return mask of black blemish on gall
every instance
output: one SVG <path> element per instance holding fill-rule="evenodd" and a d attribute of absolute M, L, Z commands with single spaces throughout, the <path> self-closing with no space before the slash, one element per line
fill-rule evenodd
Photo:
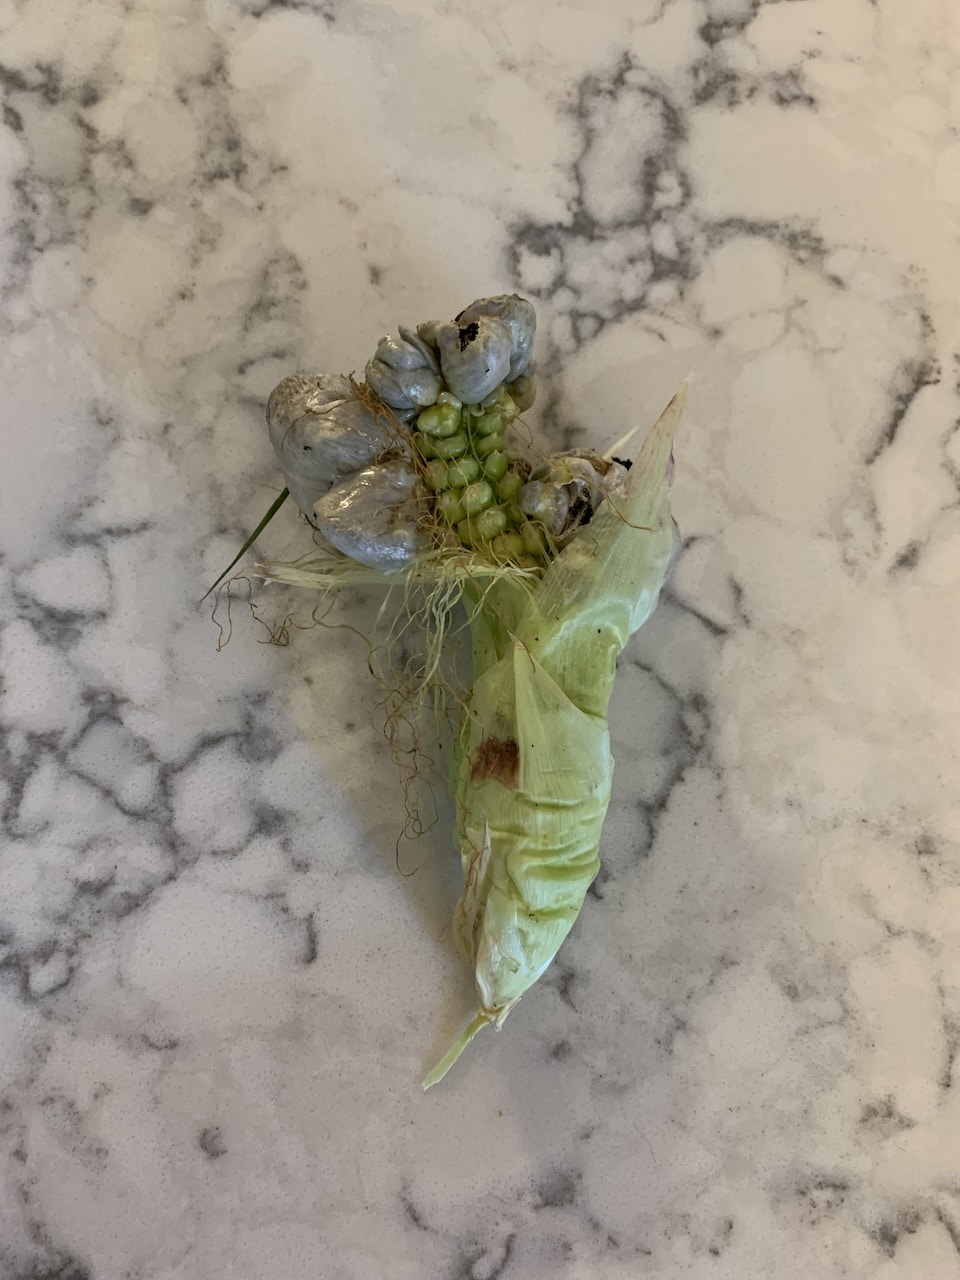
<path fill-rule="evenodd" d="M 459 329 L 459 345 L 462 352 L 465 348 L 477 338 L 479 331 L 479 326 L 477 322 L 472 322 L 466 326 Z"/>

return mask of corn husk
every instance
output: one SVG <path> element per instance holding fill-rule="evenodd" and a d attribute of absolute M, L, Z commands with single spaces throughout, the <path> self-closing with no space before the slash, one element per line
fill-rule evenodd
<path fill-rule="evenodd" d="M 499 1028 L 519 999 L 548 968 L 576 920 L 589 887 L 598 872 L 600 835 L 610 796 L 613 769 L 606 715 L 619 653 L 654 609 L 673 556 L 676 533 L 669 506 L 669 478 L 673 440 L 686 393 L 682 389 L 663 413 L 641 449 L 617 502 L 607 500 L 589 525 L 552 561 L 533 592 L 501 580 L 473 615 L 474 681 L 460 736 L 455 786 L 457 829 L 465 886 L 455 916 L 457 939 L 474 968 L 478 1004 L 476 1015 L 424 1081 L 424 1088 L 439 1082 L 480 1028 L 490 1023 Z"/>

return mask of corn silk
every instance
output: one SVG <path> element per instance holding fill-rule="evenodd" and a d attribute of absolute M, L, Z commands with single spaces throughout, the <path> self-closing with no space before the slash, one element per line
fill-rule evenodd
<path fill-rule="evenodd" d="M 389 482 L 397 490 L 397 467 L 407 479 L 394 509 L 407 521 L 400 537 L 384 523 L 379 549 L 360 563 L 335 544 L 292 564 L 258 564 L 257 576 L 323 591 L 374 582 L 426 593 L 431 607 L 417 612 L 434 629 L 428 653 L 450 632 L 450 611 L 464 609 L 471 637 L 471 675 L 454 740 L 451 785 L 464 888 L 455 912 L 455 938 L 475 973 L 476 1013 L 423 1082 L 425 1089 L 440 1081 L 475 1035 L 488 1024 L 499 1028 L 525 992 L 544 974 L 571 931 L 598 870 L 601 832 L 611 793 L 613 769 L 607 714 L 619 653 L 654 610 L 678 540 L 669 500 L 674 436 L 682 410 L 685 388 L 668 404 L 622 480 L 597 501 L 587 520 L 562 539 L 530 540 L 529 522 L 513 501 L 520 482 L 510 485 L 485 462 L 499 450 L 461 451 L 445 468 L 457 468 L 461 482 L 481 468 L 473 488 L 491 478 L 491 510 L 506 512 L 485 537 L 461 507 L 469 485 L 447 494 L 447 509 L 456 508 L 457 529 L 436 530 L 428 489 L 437 475 L 445 439 L 470 439 L 468 406 L 448 389 L 471 392 L 470 378 L 488 378 L 476 395 L 507 374 L 514 376 L 514 400 L 528 364 L 533 330 L 516 298 L 481 300 L 457 318 L 487 317 L 495 354 L 452 374 L 442 362 L 444 343 L 426 325 L 378 348 L 379 369 L 368 368 L 368 382 L 393 399 L 386 418 L 401 411 L 412 424 L 431 413 L 435 431 L 450 417 L 449 436 L 423 437 L 432 445 L 426 458 L 408 446 L 402 459 L 379 457 L 386 445 L 368 422 L 353 449 L 380 461 L 359 475 L 367 487 Z M 358 416 L 344 383 L 314 379 L 308 393 L 326 402 L 310 428 L 313 456 L 336 435 L 332 414 Z M 307 515 L 333 511 L 329 477 L 318 488 L 309 455 L 296 475 L 284 466 L 290 487 Z M 488 395 L 481 431 L 501 430 L 491 417 L 510 401 Z M 275 439 L 278 454 L 296 438 L 281 420 Z M 347 512 L 361 482 L 350 480 L 338 505 Z M 357 537 L 354 528 L 332 521 L 333 536 Z M 513 544 L 543 551 L 509 557 Z M 375 519 L 394 519 L 381 503 Z M 460 345 L 453 342 L 451 359 L 461 360 Z M 477 350 L 488 340 L 480 328 Z"/>

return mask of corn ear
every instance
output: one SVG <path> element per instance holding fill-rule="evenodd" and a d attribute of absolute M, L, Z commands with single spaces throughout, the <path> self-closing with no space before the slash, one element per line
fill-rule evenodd
<path fill-rule="evenodd" d="M 673 440 L 686 396 L 682 387 L 648 435 L 623 484 L 604 498 L 590 520 L 558 553 L 528 568 L 496 563 L 480 548 L 445 546 L 418 557 L 407 567 L 389 570 L 319 551 L 292 564 L 256 565 L 261 578 L 326 591 L 364 584 L 423 590 L 428 602 L 429 671 L 434 669 L 452 608 L 460 600 L 466 608 L 472 639 L 472 682 L 454 752 L 451 786 L 465 887 L 455 913 L 455 934 L 474 971 L 477 1001 L 475 1014 L 423 1082 L 425 1089 L 441 1080 L 476 1034 L 490 1023 L 499 1028 L 519 1000 L 549 966 L 573 926 L 599 867 L 599 843 L 611 790 L 613 766 L 606 715 L 620 652 L 654 609 L 674 554 L 676 533 L 668 505 Z"/>
<path fill-rule="evenodd" d="M 571 929 L 599 867 L 600 835 L 610 796 L 613 768 L 606 717 L 619 652 L 654 609 L 674 553 L 675 531 L 668 503 L 673 440 L 685 399 L 685 386 L 672 400 L 645 441 L 619 496 L 603 503 L 592 522 L 550 563 L 532 592 L 504 577 L 471 603 L 474 679 L 457 746 L 454 791 L 464 888 L 455 916 L 457 939 L 474 968 L 478 1012 L 423 1082 L 425 1089 L 440 1080 L 480 1029 L 489 1023 L 499 1027 L 520 998 L 544 973 Z"/>

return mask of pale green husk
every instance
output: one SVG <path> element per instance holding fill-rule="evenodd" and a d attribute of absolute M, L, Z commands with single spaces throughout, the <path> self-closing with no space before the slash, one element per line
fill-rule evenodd
<path fill-rule="evenodd" d="M 490 1022 L 499 1028 L 513 1007 L 549 966 L 574 923 L 599 866 L 599 839 L 610 796 L 613 767 L 606 716 L 618 654 L 654 609 L 672 558 L 675 531 L 669 508 L 669 461 L 686 391 L 682 387 L 648 435 L 628 475 L 625 492 L 603 503 L 591 522 L 543 569 L 533 572 L 492 565 L 473 552 L 435 553 L 404 572 L 388 574 L 326 556 L 287 565 L 258 566 L 260 576 L 316 589 L 375 583 L 424 587 L 433 607 L 426 614 L 439 647 L 454 604 L 465 605 L 472 638 L 472 682 L 456 744 L 452 786 L 465 888 L 455 913 L 456 938 L 475 970 L 477 1013 L 424 1081 L 425 1089 L 440 1080 L 479 1030 Z M 436 670 L 436 652 L 426 668 Z"/>

